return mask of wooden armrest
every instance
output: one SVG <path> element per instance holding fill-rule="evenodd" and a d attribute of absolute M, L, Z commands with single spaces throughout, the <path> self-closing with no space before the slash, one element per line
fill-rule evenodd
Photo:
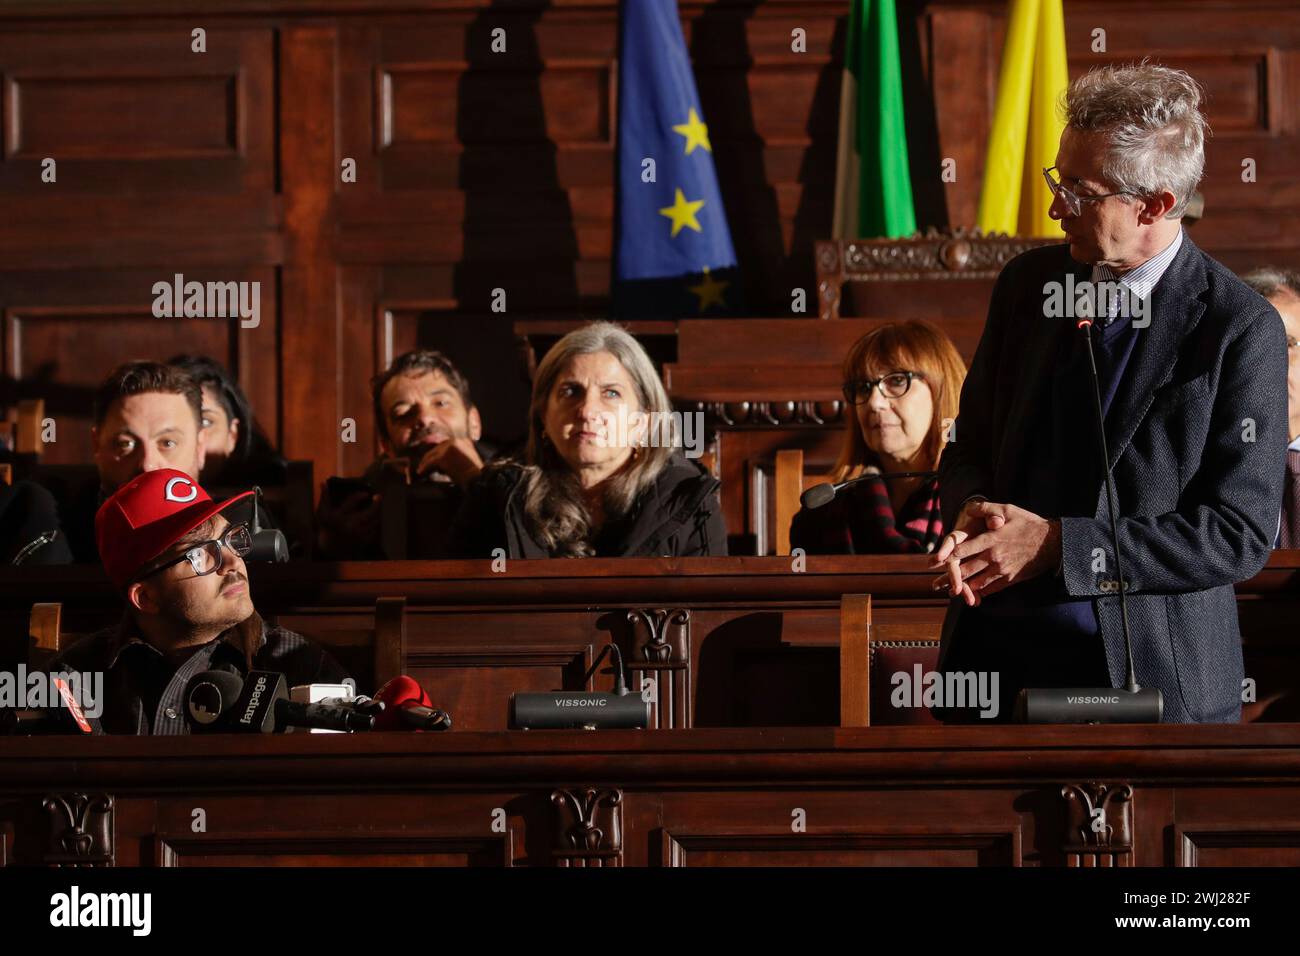
<path fill-rule="evenodd" d="M 18 402 L 18 415 L 15 430 L 15 443 L 14 450 L 19 454 L 34 454 L 39 455 L 43 448 L 41 437 L 41 429 L 44 418 L 44 399 L 26 399 Z"/>
<path fill-rule="evenodd" d="M 840 663 L 841 727 L 870 726 L 869 644 L 871 621 L 871 598 L 869 594 L 844 594 L 841 599 L 840 632 Z"/>
<path fill-rule="evenodd" d="M 802 492 L 804 453 L 799 449 L 787 449 L 776 452 L 774 475 L 775 551 L 776 555 L 788 555 L 791 549 L 790 536 L 790 527 L 793 518 L 800 508 L 799 500 Z"/>
<path fill-rule="evenodd" d="M 60 651 L 61 603 L 34 603 L 32 608 L 29 620 L 29 634 L 35 643 L 35 648 L 47 653 L 52 657 Z"/>
<path fill-rule="evenodd" d="M 377 600 L 375 610 L 375 671 L 376 691 L 388 681 L 402 673 L 406 656 L 405 597 L 382 597 Z"/>

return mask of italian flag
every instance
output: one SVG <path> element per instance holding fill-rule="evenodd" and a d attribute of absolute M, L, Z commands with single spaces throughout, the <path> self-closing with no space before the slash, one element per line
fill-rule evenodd
<path fill-rule="evenodd" d="M 895 0 L 851 0 L 841 99 L 833 236 L 842 239 L 908 236 L 916 231 L 905 128 Z"/>

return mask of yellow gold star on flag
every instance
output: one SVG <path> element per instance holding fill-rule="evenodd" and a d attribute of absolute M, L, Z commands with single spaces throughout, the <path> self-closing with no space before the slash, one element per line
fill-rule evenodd
<path fill-rule="evenodd" d="M 689 291 L 696 295 L 700 299 L 698 310 L 701 314 L 714 304 L 721 308 L 726 309 L 726 303 L 723 292 L 731 283 L 713 279 L 710 274 L 710 270 L 706 267 L 703 271 L 703 279 L 700 284 L 688 287 Z"/>
<path fill-rule="evenodd" d="M 695 215 L 704 204 L 704 200 L 688 201 L 681 189 L 677 188 L 675 192 L 675 198 L 673 206 L 661 208 L 658 213 L 672 219 L 672 228 L 671 237 L 675 238 L 684 226 L 698 232 L 703 231 Z"/>
<path fill-rule="evenodd" d="M 708 127 L 700 119 L 695 109 L 691 107 L 688 112 L 688 123 L 675 125 L 671 129 L 685 137 L 685 154 L 690 155 L 697 146 L 701 146 L 707 151 L 711 152 L 711 145 L 708 138 Z"/>

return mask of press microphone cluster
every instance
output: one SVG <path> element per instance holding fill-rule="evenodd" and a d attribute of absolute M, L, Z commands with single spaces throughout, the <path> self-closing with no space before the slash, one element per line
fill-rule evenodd
<path fill-rule="evenodd" d="M 1090 365 L 1096 423 L 1107 497 L 1107 506 L 1118 581 L 1122 628 L 1126 653 L 1126 682 L 1124 688 L 1068 688 L 1022 689 L 1017 698 L 1015 716 L 1018 721 L 1028 723 L 1155 723 L 1160 721 L 1163 710 L 1163 697 L 1158 688 L 1140 688 L 1136 681 L 1132 645 L 1127 612 L 1126 594 L 1127 586 L 1124 576 L 1115 510 L 1118 500 L 1114 487 L 1105 435 L 1105 421 L 1092 336 L 1092 320 L 1083 318 L 1077 325 L 1083 333 Z"/>
<path fill-rule="evenodd" d="M 348 732 L 370 730 L 375 726 L 377 708 L 368 707 L 364 702 L 342 701 L 303 703 L 290 700 L 284 674 L 267 671 L 252 671 L 244 678 L 231 672 L 211 670 L 194 676 L 187 685 L 185 693 L 186 717 L 194 733 L 267 733 L 286 732 L 292 728 L 323 729 Z"/>
<path fill-rule="evenodd" d="M 802 493 L 800 500 L 802 507 L 810 510 L 822 507 L 830 503 L 844 488 L 875 478 L 890 480 L 906 478 L 934 478 L 938 473 L 933 471 L 886 472 L 873 469 L 859 476 L 835 483 L 825 483 L 816 485 Z"/>

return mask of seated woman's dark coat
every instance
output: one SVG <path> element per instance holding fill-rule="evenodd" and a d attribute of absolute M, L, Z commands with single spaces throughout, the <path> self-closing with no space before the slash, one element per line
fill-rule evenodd
<path fill-rule="evenodd" d="M 718 495 L 719 482 L 696 462 L 676 454 L 624 516 L 608 519 L 591 543 L 598 557 L 680 557 L 725 556 L 727 552 L 726 530 Z M 472 483 L 451 530 L 451 555 L 464 558 L 491 558 L 495 549 L 503 549 L 507 558 L 546 558 L 552 556 L 530 533 L 523 515 L 522 466 L 511 461 L 490 465 Z"/>

